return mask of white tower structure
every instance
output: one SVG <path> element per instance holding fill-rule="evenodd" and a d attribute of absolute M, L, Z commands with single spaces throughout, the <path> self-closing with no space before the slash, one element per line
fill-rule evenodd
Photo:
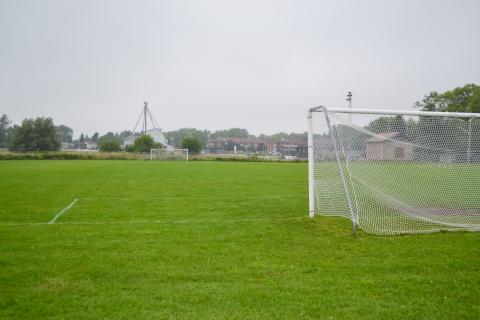
<path fill-rule="evenodd" d="M 125 139 L 124 146 L 131 145 L 133 144 L 135 140 L 139 135 L 144 134 L 151 136 L 156 143 L 160 143 L 167 149 L 173 149 L 173 147 L 169 145 L 167 139 L 155 118 L 148 107 L 148 102 L 145 101 L 142 110 L 135 126 L 132 132 L 132 135 Z M 138 133 L 136 130 L 141 120 L 141 127 Z M 151 127 L 152 128 L 148 129 L 149 122 Z"/>

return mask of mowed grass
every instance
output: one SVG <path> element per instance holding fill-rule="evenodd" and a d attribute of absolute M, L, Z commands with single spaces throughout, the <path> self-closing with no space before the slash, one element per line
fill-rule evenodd
<path fill-rule="evenodd" d="M 368 164 L 360 162 L 349 166 L 353 176 L 362 180 L 368 182 L 385 193 L 406 202 L 417 202 L 426 205 L 448 207 L 462 207 L 480 210 L 480 199 L 476 202 L 473 195 L 480 194 L 480 164 L 444 164 L 426 163 L 404 162 L 399 161 L 391 163 L 383 162 Z"/>
<path fill-rule="evenodd" d="M 364 230 L 377 235 L 388 235 L 416 233 L 425 233 L 443 230 L 479 230 L 480 224 L 480 164 L 444 164 L 395 161 L 376 162 L 354 161 L 344 170 L 349 192 L 355 211 L 358 215 L 358 226 Z M 338 167 L 335 162 L 320 162 L 315 164 L 316 188 L 316 212 L 326 215 L 330 215 L 350 217 L 348 204 Z"/>
<path fill-rule="evenodd" d="M 318 217 L 311 221 L 307 216 L 307 166 L 301 163 L 169 162 L 116 161 L 0 161 L 0 319 L 246 319 L 478 319 L 480 315 L 480 234 L 463 232 L 391 237 L 376 237 L 360 232 L 352 237 L 347 219 Z M 53 224 L 45 224 L 75 199 L 80 200 Z"/>

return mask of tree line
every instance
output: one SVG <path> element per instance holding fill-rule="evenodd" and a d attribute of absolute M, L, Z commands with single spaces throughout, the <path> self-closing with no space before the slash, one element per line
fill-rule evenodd
<path fill-rule="evenodd" d="M 119 151 L 126 138 L 131 136 L 133 132 L 126 130 L 118 133 L 108 132 L 101 136 L 96 132 L 90 137 L 82 132 L 78 140 L 73 141 L 73 130 L 67 126 L 63 125 L 55 126 L 51 118 L 41 117 L 34 119 L 24 119 L 20 125 L 11 126 L 11 122 L 7 115 L 3 114 L 0 118 L 0 148 L 7 148 L 13 151 L 56 151 L 60 149 L 62 143 L 83 143 L 91 141 L 96 143 L 101 151 Z M 177 148 L 185 148 L 199 150 L 207 145 L 208 139 L 233 138 L 258 138 L 263 141 L 294 140 L 307 141 L 307 133 L 288 133 L 282 132 L 270 135 L 261 134 L 258 137 L 249 133 L 247 129 L 239 128 L 232 128 L 224 130 L 211 131 L 192 128 L 182 128 L 177 130 L 166 132 L 165 134 L 170 144 Z M 414 108 L 424 111 L 455 112 L 480 112 L 480 86 L 472 83 L 442 93 L 431 92 L 422 99 L 414 104 Z M 373 132 L 378 132 L 390 127 L 403 132 L 411 137 L 417 132 L 424 132 L 418 138 L 436 140 L 443 132 L 441 128 L 448 125 L 448 119 L 442 122 L 438 119 L 432 120 L 420 119 L 419 123 L 405 122 L 402 117 L 381 117 L 368 124 L 367 129 Z M 155 147 L 162 148 L 149 135 L 139 135 L 133 145 L 127 146 L 124 150 L 135 152 L 146 152 Z M 465 144 L 464 138 L 458 139 L 451 138 L 451 147 Z M 451 131 L 458 136 L 464 136 L 459 132 Z"/>
<path fill-rule="evenodd" d="M 1 115 L 0 120 L 0 148 L 7 148 L 12 151 L 59 151 L 61 143 L 78 144 L 89 142 L 96 143 L 100 151 L 111 152 L 120 151 L 126 138 L 132 136 L 133 132 L 126 130 L 119 132 L 109 132 L 100 136 L 97 131 L 91 136 L 82 132 L 77 140 L 73 140 L 73 130 L 65 125 L 56 126 L 51 118 L 39 117 L 35 119 L 25 119 L 21 125 L 10 126 L 10 121 L 7 115 Z M 198 152 L 207 145 L 208 139 L 233 138 L 258 138 L 264 141 L 287 140 L 296 139 L 307 140 L 307 133 L 288 133 L 282 132 L 271 135 L 264 134 L 257 136 L 249 133 L 247 129 L 241 128 L 233 128 L 222 130 L 212 131 L 193 128 L 182 128 L 174 131 L 164 132 L 169 144 L 177 148 L 189 149 L 193 153 Z M 163 148 L 161 144 L 155 142 L 150 136 L 142 134 L 136 137 L 134 144 L 125 147 L 125 151 L 132 152 L 147 152 L 152 148 Z"/>

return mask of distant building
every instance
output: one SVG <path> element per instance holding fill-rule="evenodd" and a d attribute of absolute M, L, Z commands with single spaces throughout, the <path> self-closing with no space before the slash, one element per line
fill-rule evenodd
<path fill-rule="evenodd" d="M 265 152 L 265 146 L 263 141 L 257 138 L 247 138 L 225 137 L 220 138 L 216 138 L 208 140 L 206 148 L 209 153 L 222 153 L 243 152 L 252 153 L 261 152 Z"/>
<path fill-rule="evenodd" d="M 366 149 L 366 160 L 391 160 L 408 161 L 412 160 L 413 148 L 399 132 L 383 132 L 377 134 L 366 141 L 367 146 Z"/>
<path fill-rule="evenodd" d="M 270 141 L 266 143 L 266 147 L 268 155 L 269 154 L 283 156 L 294 156 L 301 159 L 307 158 L 308 153 L 308 149 L 307 142 L 302 140 L 279 140 L 277 141 Z"/>
<path fill-rule="evenodd" d="M 300 159 L 306 159 L 308 156 L 308 148 L 307 141 L 290 139 L 279 145 L 279 151 L 282 156 L 294 156 Z"/>
<path fill-rule="evenodd" d="M 92 140 L 87 140 L 84 142 L 84 146 L 86 146 L 82 149 L 92 150 L 96 150 L 98 146 L 97 147 L 97 142 L 91 141 Z"/>
<path fill-rule="evenodd" d="M 61 150 L 63 150 L 74 149 L 75 147 L 76 146 L 72 143 L 65 142 L 61 142 Z"/>
<path fill-rule="evenodd" d="M 90 140 L 86 140 L 83 142 L 78 141 L 80 140 L 71 141 L 73 142 L 69 144 L 65 143 L 63 143 L 61 145 L 61 149 L 71 149 L 90 150 L 96 150 L 98 147 L 97 142 Z"/>
<path fill-rule="evenodd" d="M 267 154 L 279 156 L 294 156 L 298 158 L 307 158 L 307 141 L 293 140 L 265 141 L 255 137 L 249 138 L 221 137 L 223 138 L 219 138 L 209 139 L 205 150 L 210 153 L 218 153 L 216 154 L 237 152 L 244 153 L 250 153 Z"/>

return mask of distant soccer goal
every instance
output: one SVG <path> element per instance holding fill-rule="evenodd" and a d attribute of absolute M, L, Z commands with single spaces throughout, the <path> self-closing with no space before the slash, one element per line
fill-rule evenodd
<path fill-rule="evenodd" d="M 354 233 L 356 227 L 373 234 L 386 235 L 433 232 L 443 230 L 459 230 L 480 231 L 480 114 L 465 113 L 401 111 L 316 107 L 308 111 L 309 191 L 310 216 L 319 215 L 342 216 L 351 220 Z"/>
<path fill-rule="evenodd" d="M 151 149 L 150 156 L 150 160 L 166 160 L 175 161 L 173 160 L 182 161 L 187 161 L 188 163 L 189 158 L 188 149 Z"/>

